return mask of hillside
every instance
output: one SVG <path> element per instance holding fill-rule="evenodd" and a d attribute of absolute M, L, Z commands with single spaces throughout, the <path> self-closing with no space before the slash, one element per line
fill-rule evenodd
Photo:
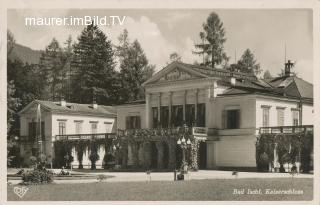
<path fill-rule="evenodd" d="M 25 63 L 34 64 L 38 64 L 41 55 L 41 51 L 39 50 L 32 50 L 31 48 L 18 44 L 14 44 L 14 47 L 10 55 L 9 56 L 10 59 L 15 59 L 19 58 L 21 60 Z"/>

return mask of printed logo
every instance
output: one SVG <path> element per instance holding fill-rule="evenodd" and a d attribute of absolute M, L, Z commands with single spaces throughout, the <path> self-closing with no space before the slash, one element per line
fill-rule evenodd
<path fill-rule="evenodd" d="M 14 193 L 20 197 L 21 198 L 25 195 L 29 188 L 25 187 L 14 187 Z"/>

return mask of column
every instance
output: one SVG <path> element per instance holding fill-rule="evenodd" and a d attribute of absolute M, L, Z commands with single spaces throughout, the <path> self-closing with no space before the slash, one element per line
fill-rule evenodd
<path fill-rule="evenodd" d="M 153 124 L 152 126 L 152 113 L 151 108 L 152 110 L 151 101 L 151 95 L 152 94 L 148 93 L 146 95 L 146 128 L 152 128 Z"/>
<path fill-rule="evenodd" d="M 195 119 L 194 118 L 195 122 L 195 126 L 199 125 L 198 124 L 197 120 L 198 118 L 198 107 L 197 109 L 198 101 L 198 89 L 195 89 L 195 117 L 194 115 Z"/>
<path fill-rule="evenodd" d="M 158 96 L 158 127 L 157 125 L 158 128 L 161 127 L 161 115 L 160 117 L 161 113 L 160 115 L 161 111 L 161 93 L 159 93 Z"/>
<path fill-rule="evenodd" d="M 172 96 L 173 92 L 169 92 L 169 128 L 173 127 L 172 126 L 172 119 L 171 121 L 172 115 Z"/>
<path fill-rule="evenodd" d="M 184 91 L 183 100 L 184 98 L 183 103 L 183 120 L 185 124 L 186 121 L 186 102 L 187 90 Z"/>

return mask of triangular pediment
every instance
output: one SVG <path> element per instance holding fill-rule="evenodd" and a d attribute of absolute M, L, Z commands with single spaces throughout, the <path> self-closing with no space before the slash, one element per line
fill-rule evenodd
<path fill-rule="evenodd" d="M 196 79 L 203 78 L 207 77 L 207 76 L 200 73 L 183 65 L 182 63 L 177 62 L 173 62 L 166 67 L 164 68 L 153 76 L 142 85 L 144 85 L 161 83 L 165 82 L 180 81 Z"/>

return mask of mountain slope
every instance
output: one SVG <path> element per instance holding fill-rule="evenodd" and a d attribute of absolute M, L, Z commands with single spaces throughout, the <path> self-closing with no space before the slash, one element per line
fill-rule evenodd
<path fill-rule="evenodd" d="M 32 64 L 38 64 L 41 54 L 42 51 L 38 50 L 34 50 L 28 47 L 18 44 L 14 44 L 14 47 L 12 51 L 9 56 L 9 58 L 13 60 L 16 59 L 20 59 L 22 62 Z"/>

